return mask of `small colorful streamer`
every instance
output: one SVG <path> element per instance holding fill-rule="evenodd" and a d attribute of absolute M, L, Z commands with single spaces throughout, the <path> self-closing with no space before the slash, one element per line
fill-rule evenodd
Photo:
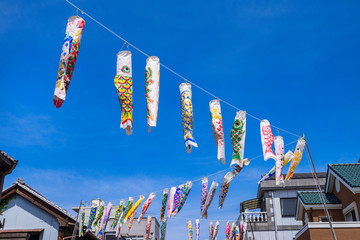
<path fill-rule="evenodd" d="M 153 191 L 152 194 L 151 192 L 148 198 L 144 203 L 142 208 L 142 212 L 138 219 L 138 223 L 140 223 L 141 220 L 149 207 L 156 195 Z"/>
<path fill-rule="evenodd" d="M 275 153 L 277 158 L 275 161 L 276 171 L 275 177 L 276 181 L 276 185 L 279 185 L 284 183 L 284 180 L 282 172 L 284 164 L 285 151 L 284 146 L 284 141 L 282 136 L 276 136 L 274 140 Z"/>
<path fill-rule="evenodd" d="M 137 210 L 137 209 L 140 205 L 142 201 L 143 201 L 145 197 L 142 195 L 140 195 L 139 199 L 137 201 L 127 213 L 124 220 L 124 223 L 126 223 L 127 219 L 131 216 L 133 212 Z"/>
<path fill-rule="evenodd" d="M 233 174 L 234 173 L 228 172 L 224 177 L 223 181 L 219 191 L 219 208 L 220 210 L 223 206 L 223 204 L 228 192 L 230 182 L 232 178 Z"/>
<path fill-rule="evenodd" d="M 196 240 L 199 240 L 200 230 L 200 221 L 201 220 L 197 219 L 195 221 L 195 228 L 196 236 Z"/>
<path fill-rule="evenodd" d="M 129 219 L 128 228 L 128 234 L 130 232 L 134 218 L 136 214 L 136 211 L 134 211 L 131 215 Z"/>
<path fill-rule="evenodd" d="M 231 240 L 235 239 L 236 235 L 236 226 L 235 222 L 233 222 L 231 228 L 231 233 L 230 238 Z"/>
<path fill-rule="evenodd" d="M 180 211 L 184 205 L 189 194 L 192 188 L 192 181 L 187 181 L 182 190 L 181 196 L 180 197 L 180 201 L 178 206 L 174 212 L 173 211 L 173 216 L 176 216 Z"/>
<path fill-rule="evenodd" d="M 193 229 L 192 225 L 191 220 L 187 220 L 187 224 L 188 236 L 189 240 L 193 240 Z"/>
<path fill-rule="evenodd" d="M 98 212 L 97 213 L 96 217 L 94 221 L 93 226 L 96 228 L 98 228 L 99 224 L 99 222 L 101 218 L 103 215 L 105 207 L 105 202 L 103 201 L 101 201 Z"/>
<path fill-rule="evenodd" d="M 120 222 L 120 228 L 123 224 L 125 219 L 125 217 L 131 208 L 133 203 L 134 198 L 133 197 L 129 197 L 129 199 L 123 212 L 119 222 Z"/>
<path fill-rule="evenodd" d="M 203 212 L 204 206 L 207 198 L 208 192 L 208 179 L 209 178 L 206 177 L 202 178 L 201 183 L 202 181 L 201 196 L 201 213 Z"/>
<path fill-rule="evenodd" d="M 209 224 L 209 240 L 213 240 L 214 232 L 214 228 L 213 221 L 210 221 Z"/>
<path fill-rule="evenodd" d="M 180 203 L 180 199 L 182 192 L 183 187 L 184 189 L 184 184 L 181 185 L 180 184 L 176 190 L 174 197 L 174 203 L 173 205 L 172 216 L 179 205 Z"/>
<path fill-rule="evenodd" d="M 90 229 L 91 231 L 91 227 L 95 219 L 96 213 L 98 207 L 96 206 L 95 206 L 91 208 L 90 213 L 90 214 L 88 222 L 87 229 Z"/>
<path fill-rule="evenodd" d="M 161 235 L 160 240 L 165 240 L 166 232 L 167 222 L 168 218 L 166 217 L 164 218 L 162 218 L 161 223 L 160 231 Z"/>
<path fill-rule="evenodd" d="M 305 138 L 301 137 L 302 138 L 299 138 L 297 143 L 296 148 L 294 155 L 294 157 L 291 162 L 290 167 L 286 176 L 286 180 L 290 180 L 292 178 L 295 171 L 295 170 L 299 164 L 302 158 L 303 151 L 306 143 Z"/>
<path fill-rule="evenodd" d="M 160 220 L 161 222 L 164 217 L 166 208 L 166 204 L 168 199 L 169 189 L 167 188 L 165 188 L 163 192 L 162 206 L 160 212 Z"/>
<path fill-rule="evenodd" d="M 216 221 L 213 234 L 213 240 L 214 240 L 218 239 L 216 238 L 218 233 L 219 229 L 220 222 L 218 221 Z"/>
<path fill-rule="evenodd" d="M 121 199 L 123 200 L 120 200 L 120 202 L 118 208 L 116 209 L 114 219 L 111 225 L 111 228 L 114 229 L 116 227 L 117 223 L 119 220 L 121 214 L 124 210 L 125 200 Z"/>
<path fill-rule="evenodd" d="M 217 148 L 218 148 L 217 157 L 224 165 L 225 163 L 225 144 L 223 126 L 222 116 L 221 112 L 220 101 L 216 99 L 217 100 L 211 100 L 209 104 L 211 121 L 213 132 Z"/>
<path fill-rule="evenodd" d="M 207 196 L 206 201 L 204 205 L 203 211 L 202 212 L 201 217 L 203 217 L 207 218 L 207 211 L 212 201 L 215 194 L 216 190 L 218 186 L 218 183 L 214 181 L 213 181 L 210 187 L 209 192 Z"/>
<path fill-rule="evenodd" d="M 82 237 L 84 236 L 84 232 L 85 218 L 85 212 L 83 208 L 81 211 L 81 220 L 79 228 L 79 236 Z"/>
<path fill-rule="evenodd" d="M 147 216 L 146 229 L 146 233 L 144 237 L 144 240 L 148 239 L 150 238 L 150 234 L 151 226 L 152 216 L 150 215 Z"/>
<path fill-rule="evenodd" d="M 100 226 L 100 231 L 98 232 L 98 236 L 102 236 L 105 232 L 106 227 L 108 222 L 110 218 L 110 215 L 112 207 L 112 202 L 109 202 L 106 209 L 103 220 L 102 221 L 101 228 Z"/>
<path fill-rule="evenodd" d="M 231 227 L 230 222 L 231 221 L 227 221 L 226 226 L 226 240 L 230 240 Z"/>
<path fill-rule="evenodd" d="M 244 158 L 245 139 L 246 135 L 246 111 L 238 111 L 236 114 L 233 126 L 230 134 L 233 151 L 230 166 L 237 165 L 238 165 L 242 168 L 244 165 L 248 165 L 249 164 L 249 160 Z"/>

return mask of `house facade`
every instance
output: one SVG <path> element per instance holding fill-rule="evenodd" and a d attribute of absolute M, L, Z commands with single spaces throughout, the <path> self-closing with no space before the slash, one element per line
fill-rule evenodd
<path fill-rule="evenodd" d="M 295 219 L 298 191 L 316 190 L 316 184 L 312 173 L 295 173 L 293 177 L 290 181 L 285 181 L 285 185 L 276 185 L 274 176 L 259 184 L 257 198 L 245 201 L 240 204 L 240 215 L 238 219 L 238 223 L 242 220 L 247 223 L 247 227 L 245 235 L 245 239 L 252 240 L 256 239 L 257 240 L 289 240 L 293 239 L 299 230 L 303 227 L 303 222 L 299 219 Z M 327 173 L 323 172 L 317 174 L 321 186 L 324 188 Z"/>
<path fill-rule="evenodd" d="M 71 238 L 76 220 L 71 214 L 46 198 L 28 185 L 20 178 L 18 180 L 3 192 L 1 200 L 7 202 L 3 213 L 0 217 L 0 220 L 4 221 L 4 226 L 3 230 L 0 230 L 0 239 L 33 240 L 59 240 Z M 88 234 L 82 239 L 98 239 L 93 236 Z"/>
<path fill-rule="evenodd" d="M 325 188 L 321 193 L 326 204 L 334 232 L 338 240 L 360 239 L 360 220 L 359 216 L 360 202 L 360 163 L 352 163 L 350 164 L 329 164 L 326 179 Z M 298 192 L 296 219 L 301 220 L 304 225 L 300 231 L 296 234 L 295 239 L 304 240 L 311 240 L 334 239 L 326 212 L 324 210 L 323 201 L 319 191 L 302 191 Z"/>

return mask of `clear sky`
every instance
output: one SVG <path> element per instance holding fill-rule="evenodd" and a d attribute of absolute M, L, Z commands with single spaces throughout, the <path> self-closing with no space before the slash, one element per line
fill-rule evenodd
<path fill-rule="evenodd" d="M 19 161 L 17 168 L 5 181 L 6 188 L 19 177 L 48 198 L 69 211 L 81 201 L 96 198 L 114 201 L 116 205 L 120 199 L 169 188 L 228 168 L 232 152 L 229 134 L 237 111 L 222 103 L 226 150 L 226 165 L 222 165 L 216 158 L 216 149 L 210 122 L 208 102 L 214 98 L 193 87 L 194 135 L 199 147 L 190 154 L 185 153 L 181 121 L 179 85 L 183 80 L 161 67 L 159 116 L 158 126 L 147 134 L 144 68 L 146 57 L 129 47 L 133 54 L 134 131 L 132 136 L 127 136 L 119 127 L 121 110 L 113 82 L 116 71 L 116 54 L 124 43 L 81 13 L 86 22 L 78 58 L 65 103 L 59 110 L 55 108 L 52 101 L 61 49 L 67 20 L 76 10 L 63 0 L 37 1 L 3 0 L 0 4 L 0 39 L 2 47 L 0 93 L 0 148 Z M 299 135 L 305 133 L 317 170 L 326 172 L 327 164 L 357 162 L 360 156 L 359 148 L 360 28 L 359 1 L 141 1 L 115 1 L 73 0 L 74 3 L 114 31 L 150 55 L 158 56 L 161 62 L 221 98 L 244 110 L 277 126 Z M 256 197 L 258 179 L 274 165 L 274 161 L 258 158 L 242 171 L 232 183 L 223 210 L 217 208 L 217 194 L 209 211 L 209 220 L 237 220 L 240 202 Z M 196 181 L 183 211 L 168 223 L 168 239 L 186 239 L 186 219 L 198 219 L 200 212 L 200 182 Z M 262 154 L 258 120 L 248 117 L 245 150 L 245 157 L 252 158 Z M 161 192 L 148 211 L 158 218 L 160 209 Z M 208 220 L 201 220 L 201 239 L 208 238 Z M 310 172 L 310 167 L 305 156 L 296 172 Z M 280 131 L 286 143 L 296 141 L 296 137 Z M 209 177 L 209 181 L 221 181 L 226 171 Z M 224 237 L 225 222 L 221 221 L 219 239 Z M 285 150 L 293 150 L 296 144 L 291 144 Z M 272 128 L 275 136 L 279 130 Z"/>

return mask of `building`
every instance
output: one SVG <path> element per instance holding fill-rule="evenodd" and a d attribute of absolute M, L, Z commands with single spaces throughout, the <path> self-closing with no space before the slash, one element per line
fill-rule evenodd
<path fill-rule="evenodd" d="M 324 199 L 328 210 L 334 231 L 338 240 L 360 239 L 360 188 L 360 163 L 353 163 L 349 164 L 329 164 L 326 179 L 325 187 L 322 193 Z M 333 239 L 333 234 L 330 228 L 327 215 L 324 210 L 323 201 L 318 191 L 298 191 L 296 219 L 302 221 L 303 226 L 300 231 L 296 234 L 295 239 L 302 240 L 324 240 Z"/>
<path fill-rule="evenodd" d="M 138 219 L 134 218 L 130 231 L 128 231 L 128 227 L 129 221 L 125 222 L 120 231 L 121 236 L 119 240 L 143 240 L 146 233 L 146 228 L 147 216 L 143 216 L 145 217 L 138 224 Z M 118 240 L 115 236 L 115 230 L 110 228 L 115 216 L 115 212 L 118 206 L 113 206 L 111 210 L 110 215 L 109 221 L 106 228 L 104 236 L 104 240 Z M 159 223 L 155 217 L 152 217 L 149 239 L 152 240 L 160 240 L 160 234 L 159 230 L 160 228 Z M 90 214 L 91 206 L 82 207 L 85 213 L 85 225 L 87 224 Z M 92 201 L 92 205 L 99 206 L 100 202 L 99 198 Z M 79 212 L 79 207 L 74 207 L 72 208 L 75 212 Z M 106 210 L 106 205 L 105 208 Z"/>
<path fill-rule="evenodd" d="M 2 218 L 4 222 L 4 229 L 0 231 L 0 239 L 33 240 L 55 240 L 70 239 L 73 231 L 76 220 L 71 214 L 46 198 L 28 185 L 20 178 L 3 192 L 1 200 L 7 203 L 0 218 Z M 98 239 L 91 233 L 87 233 L 83 239 L 89 240 L 94 239 Z"/>
<path fill-rule="evenodd" d="M 303 226 L 303 222 L 299 219 L 295 219 L 297 202 L 298 191 L 313 191 L 317 189 L 315 180 L 312 173 L 295 173 L 293 177 L 290 181 L 285 181 L 285 186 L 281 185 L 276 185 L 274 176 L 259 184 L 257 198 L 245 201 L 240 204 L 240 215 L 238 219 L 238 224 L 242 218 L 247 224 L 245 239 L 254 240 L 260 240 L 264 239 L 269 240 L 286 240 L 293 239 L 297 233 Z M 320 186 L 323 188 L 326 180 L 326 172 L 322 172 L 317 174 Z"/>
<path fill-rule="evenodd" d="M 16 166 L 18 162 L 18 161 L 11 157 L 7 154 L 4 152 L 0 150 L 0 200 L 1 198 L 3 187 L 5 176 L 11 173 Z M 1 227 L 1 223 L 0 225 Z"/>

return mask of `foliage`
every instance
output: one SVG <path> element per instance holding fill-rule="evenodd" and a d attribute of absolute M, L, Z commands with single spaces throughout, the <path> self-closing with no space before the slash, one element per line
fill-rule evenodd
<path fill-rule="evenodd" d="M 6 207 L 11 199 L 12 198 L 5 198 L 7 199 L 3 199 L 0 203 L 0 215 L 2 215 L 4 210 L 6 209 Z"/>

